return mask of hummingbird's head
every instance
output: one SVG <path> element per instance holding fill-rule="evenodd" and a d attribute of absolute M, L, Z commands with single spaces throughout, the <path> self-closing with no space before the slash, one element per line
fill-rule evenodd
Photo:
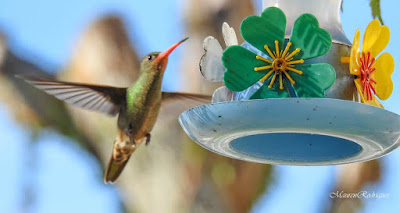
<path fill-rule="evenodd" d="M 163 73 L 167 65 L 168 61 L 168 57 L 172 51 L 176 49 L 179 45 L 188 39 L 189 38 L 185 38 L 172 46 L 163 52 L 153 52 L 146 55 L 143 59 L 141 63 L 141 67 L 143 71 L 147 71 L 154 72 Z"/>

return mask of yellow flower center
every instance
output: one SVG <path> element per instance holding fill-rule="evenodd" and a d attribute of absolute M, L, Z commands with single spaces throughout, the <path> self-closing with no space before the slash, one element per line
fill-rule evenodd
<path fill-rule="evenodd" d="M 285 49 L 280 51 L 279 48 L 279 41 L 275 39 L 275 51 L 273 52 L 269 49 L 268 45 L 263 46 L 267 52 L 272 59 L 272 61 L 266 58 L 257 55 L 256 58 L 257 60 L 261 60 L 267 63 L 267 66 L 257 67 L 254 68 L 254 71 L 260 71 L 265 70 L 270 71 L 260 79 L 260 82 L 264 82 L 267 78 L 273 74 L 271 81 L 268 87 L 270 90 L 275 82 L 277 76 L 279 76 L 280 89 L 282 90 L 284 89 L 283 82 L 283 76 L 284 74 L 293 86 L 295 82 L 289 74 L 289 71 L 294 72 L 302 76 L 303 72 L 294 68 L 295 64 L 300 64 L 304 63 L 304 59 L 297 60 L 293 60 L 295 55 L 300 52 L 300 48 L 295 49 L 292 53 L 288 53 L 289 49 L 292 44 L 291 42 L 288 42 Z"/>
<path fill-rule="evenodd" d="M 287 66 L 286 61 L 284 59 L 280 58 L 275 60 L 274 60 L 272 64 L 273 69 L 276 70 L 285 71 Z"/>

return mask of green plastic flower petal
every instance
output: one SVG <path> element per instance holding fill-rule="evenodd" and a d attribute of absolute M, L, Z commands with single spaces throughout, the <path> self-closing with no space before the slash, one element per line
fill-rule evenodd
<path fill-rule="evenodd" d="M 318 21 L 313 15 L 309 14 L 303 14 L 295 21 L 290 39 L 293 44 L 291 50 L 292 51 L 296 48 L 300 48 L 301 51 L 294 58 L 294 60 L 299 59 L 307 59 L 316 57 L 324 55 L 330 50 L 332 43 L 332 39 L 328 31 L 319 27 Z"/>
<path fill-rule="evenodd" d="M 256 54 L 240 46 L 235 45 L 227 48 L 224 52 L 222 58 L 223 63 L 226 69 L 224 76 L 224 82 L 226 87 L 233 91 L 242 91 L 246 89 L 261 79 L 266 73 L 266 71 L 260 71 L 258 72 L 254 71 L 254 67 L 266 65 L 264 64 L 266 63 L 256 59 Z"/>
<path fill-rule="evenodd" d="M 286 25 L 286 18 L 284 13 L 278 8 L 274 7 L 266 8 L 260 16 L 250 16 L 244 19 L 241 25 L 241 33 L 244 39 L 259 50 L 263 51 L 266 54 L 268 54 L 263 45 L 268 45 L 270 48 L 275 47 L 275 40 L 279 40 L 279 48 L 281 49 L 284 42 L 285 31 Z"/>
<path fill-rule="evenodd" d="M 279 9 L 275 7 L 271 7 L 264 10 L 261 16 L 249 16 L 242 22 L 241 29 L 241 33 L 244 39 L 256 48 L 270 57 L 258 55 L 240 46 L 231 46 L 224 51 L 222 58 L 226 71 L 224 75 L 224 80 L 226 87 L 233 91 L 243 91 L 258 81 L 266 83 L 250 97 L 251 99 L 274 98 L 289 98 L 292 91 L 288 92 L 291 86 L 298 97 L 324 97 L 325 91 L 334 83 L 336 76 L 334 69 L 328 64 L 304 64 L 304 59 L 314 58 L 325 54 L 331 49 L 332 41 L 330 34 L 325 30 L 320 28 L 317 20 L 313 15 L 307 14 L 303 14 L 295 21 L 290 42 L 284 45 L 284 41 L 286 22 L 286 18 L 283 12 Z"/>
<path fill-rule="evenodd" d="M 318 64 L 305 64 L 296 66 L 296 68 L 302 71 L 304 75 L 299 75 L 295 73 L 291 74 L 291 76 L 296 83 L 292 86 L 296 93 L 297 97 L 319 97 L 321 98 L 325 96 L 325 90 L 332 86 L 336 79 L 336 73 L 333 67 L 329 64 L 323 63 Z"/>
<path fill-rule="evenodd" d="M 288 88 L 286 84 L 286 81 L 283 81 L 284 87 L 286 89 L 281 90 L 280 88 L 279 90 L 279 84 L 273 84 L 272 89 L 268 88 L 268 84 L 265 84 L 250 97 L 250 99 L 256 99 L 275 98 L 286 98 L 290 97 L 288 90 L 287 90 Z M 266 81 L 269 82 L 270 80 L 270 79 Z"/>

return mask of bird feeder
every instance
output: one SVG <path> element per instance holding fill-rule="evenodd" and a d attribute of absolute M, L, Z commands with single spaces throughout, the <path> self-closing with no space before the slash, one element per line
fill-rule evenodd
<path fill-rule="evenodd" d="M 240 34 L 246 42 L 239 44 L 234 30 L 225 22 L 222 28 L 226 49 L 212 36 L 205 38 L 204 45 L 205 53 L 200 62 L 201 72 L 206 79 L 213 82 L 224 82 L 225 86 L 218 89 L 214 92 L 212 103 L 187 110 L 180 115 L 179 120 L 183 129 L 199 145 L 209 150 L 228 157 L 248 161 L 271 164 L 308 165 L 326 165 L 359 162 L 378 158 L 396 149 L 400 143 L 400 116 L 384 109 L 378 99 L 385 100 L 391 95 L 393 88 L 391 77 L 394 67 L 394 61 L 390 53 L 381 53 L 389 41 L 390 30 L 375 20 L 370 23 L 366 29 L 363 40 L 360 42 L 360 31 L 356 31 L 353 43 L 348 40 L 342 29 L 340 19 L 341 0 L 263 0 L 263 13 L 245 18 L 240 26 Z"/>

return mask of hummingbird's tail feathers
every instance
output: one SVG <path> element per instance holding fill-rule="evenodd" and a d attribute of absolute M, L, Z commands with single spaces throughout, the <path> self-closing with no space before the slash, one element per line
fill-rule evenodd
<path fill-rule="evenodd" d="M 120 175 L 122 172 L 124 168 L 130 157 L 129 155 L 128 159 L 123 162 L 118 162 L 115 160 L 114 159 L 112 155 L 111 157 L 108 164 L 108 165 L 104 178 L 104 182 L 107 183 L 114 183 Z"/>
<path fill-rule="evenodd" d="M 128 136 L 130 135 L 125 134 L 125 132 L 120 129 L 119 128 L 118 133 L 116 139 L 115 139 L 111 158 L 109 161 L 107 169 L 105 175 L 104 179 L 105 183 L 110 182 L 114 182 L 120 175 L 133 152 L 135 151 L 137 147 L 135 142 L 131 141 L 131 137 Z"/>
<path fill-rule="evenodd" d="M 114 144 L 114 147 L 113 152 L 106 171 L 104 179 L 105 183 L 111 182 L 111 183 L 115 181 L 120 175 L 133 152 L 136 150 L 136 145 L 127 140 L 123 140 L 121 141 L 117 139 Z"/>
<path fill-rule="evenodd" d="M 118 114 L 121 106 L 125 104 L 126 100 L 126 88 L 119 88 L 107 86 L 93 85 L 87 84 L 73 83 L 57 81 L 46 79 L 23 76 L 18 76 L 16 77 L 21 78 L 28 83 L 59 99 L 77 107 L 89 110 L 101 112 L 110 115 L 114 116 Z"/>

